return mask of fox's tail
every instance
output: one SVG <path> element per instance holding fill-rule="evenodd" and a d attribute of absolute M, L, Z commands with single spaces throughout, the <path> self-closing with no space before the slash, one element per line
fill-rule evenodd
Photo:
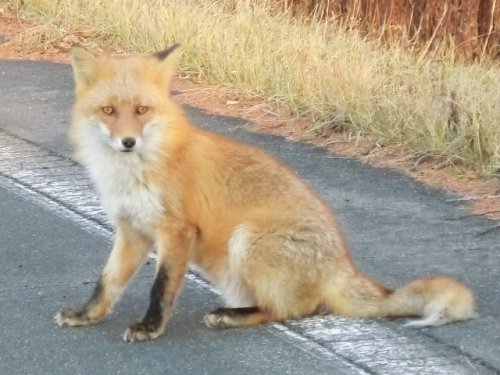
<path fill-rule="evenodd" d="M 437 276 L 419 279 L 402 288 L 391 291 L 363 275 L 357 273 L 354 277 L 344 281 L 341 286 L 337 284 L 335 288 L 330 288 L 326 304 L 338 315 L 365 317 L 421 317 L 422 319 L 411 321 L 405 325 L 414 327 L 436 326 L 453 322 L 472 319 L 477 316 L 473 294 L 466 286 L 451 278 L 443 276 Z"/>

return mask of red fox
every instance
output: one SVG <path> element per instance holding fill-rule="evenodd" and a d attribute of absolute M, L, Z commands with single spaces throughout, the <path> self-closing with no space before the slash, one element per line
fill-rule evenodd
<path fill-rule="evenodd" d="M 88 170 L 102 198 L 103 205 L 116 226 L 116 237 L 112 251 L 90 300 L 81 308 L 62 310 L 54 317 L 58 325 L 77 326 L 95 324 L 108 315 L 126 286 L 153 246 L 157 248 L 156 276 L 151 290 L 149 307 L 142 320 L 128 327 L 122 338 L 129 342 L 151 340 L 163 334 L 190 264 L 195 265 L 222 293 L 228 306 L 208 313 L 203 322 L 210 328 L 241 327 L 311 316 L 325 309 L 337 315 L 368 318 L 419 316 L 423 318 L 409 324 L 417 326 L 437 325 L 474 318 L 476 314 L 473 294 L 466 286 L 448 277 L 438 276 L 417 280 L 402 288 L 392 291 L 359 272 L 353 264 L 340 230 L 330 209 L 287 167 L 260 149 L 197 129 L 189 122 L 182 110 L 169 96 L 169 87 L 178 59 L 178 45 L 174 45 L 154 55 L 120 57 L 96 56 L 82 47 L 73 47 L 71 57 L 76 85 L 76 99 L 69 136 L 77 158 Z"/>

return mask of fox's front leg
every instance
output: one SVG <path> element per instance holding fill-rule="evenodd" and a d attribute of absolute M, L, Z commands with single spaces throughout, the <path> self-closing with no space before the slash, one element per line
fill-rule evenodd
<path fill-rule="evenodd" d="M 156 338 L 164 333 L 167 324 L 172 314 L 174 305 L 183 283 L 184 277 L 187 271 L 194 234 L 193 230 L 186 226 L 176 226 L 170 225 L 162 228 L 158 236 L 157 247 L 158 255 L 156 276 L 150 294 L 150 303 L 147 312 L 141 321 L 131 325 L 124 333 L 123 338 L 126 342 L 133 342 L 150 340 Z"/>
<path fill-rule="evenodd" d="M 115 242 L 111 254 L 97 283 L 90 299 L 81 309 L 66 309 L 56 313 L 55 320 L 59 326 L 80 326 L 94 324 L 98 322 L 106 316 L 110 314 L 114 305 L 124 290 L 128 282 L 145 259 L 153 244 L 152 241 L 136 230 L 130 225 L 124 221 L 119 221 L 117 225 Z"/>

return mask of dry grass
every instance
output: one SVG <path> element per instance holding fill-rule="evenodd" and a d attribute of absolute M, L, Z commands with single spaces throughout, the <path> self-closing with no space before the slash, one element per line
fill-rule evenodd
<path fill-rule="evenodd" d="M 378 40 L 370 40 L 346 25 L 340 25 L 332 20 L 322 21 L 318 19 L 301 20 L 286 12 L 271 10 L 267 1 L 233 0 L 189 0 L 178 2 L 163 0 L 98 0 L 94 1 L 46 0 L 0 0 L 0 7 L 16 7 L 20 12 L 38 25 L 24 33 L 22 42 L 42 48 L 55 45 L 67 45 L 79 41 L 91 46 L 118 46 L 126 51 L 149 52 L 161 49 L 175 41 L 181 42 L 184 50 L 181 69 L 183 73 L 196 79 L 231 87 L 264 100 L 286 106 L 294 115 L 311 117 L 313 131 L 327 131 L 334 128 L 346 129 L 368 135 L 380 144 L 402 147 L 405 151 L 417 155 L 431 155 L 443 161 L 474 168 L 482 175 L 495 175 L 500 169 L 500 66 L 486 59 L 471 63 L 459 62 L 455 57 L 429 52 L 410 52 L 403 42 L 387 48 Z"/>

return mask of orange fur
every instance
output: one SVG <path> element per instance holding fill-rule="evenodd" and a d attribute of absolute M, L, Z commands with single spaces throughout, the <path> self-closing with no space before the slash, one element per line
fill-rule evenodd
<path fill-rule="evenodd" d="M 103 203 L 122 234 L 125 230 L 130 240 L 139 238 L 143 244 L 156 242 L 158 250 L 158 274 L 152 291 L 151 304 L 143 321 L 130 327 L 123 336 L 128 342 L 154 338 L 163 333 L 189 263 L 196 265 L 216 287 L 220 288 L 229 305 L 236 307 L 256 307 L 258 311 L 243 310 L 224 316 L 225 312 L 208 314 L 205 320 L 210 327 L 242 326 L 302 317 L 315 313 L 324 305 L 338 315 L 366 317 L 424 315 L 433 325 L 475 317 L 472 293 L 462 284 L 445 277 L 423 279 L 393 293 L 356 270 L 347 251 L 342 235 L 329 208 L 300 181 L 290 169 L 263 151 L 193 127 L 180 108 L 168 96 L 168 86 L 175 69 L 176 58 L 174 48 L 155 56 L 131 56 L 123 58 L 96 57 L 82 48 L 73 48 L 72 61 L 75 73 L 77 99 L 70 135 L 77 157 L 89 170 L 103 198 Z M 104 271 L 111 269 L 122 274 L 103 278 L 103 293 L 107 298 L 94 297 L 90 306 L 107 306 L 89 324 L 107 315 L 119 294 L 108 292 L 124 288 L 138 262 L 119 258 L 131 247 L 121 236 Z M 56 318 L 59 324 L 74 325 L 76 314 L 61 312 Z M 137 142 L 131 150 L 122 145 L 126 137 Z M 75 322 L 85 324 L 88 310 L 80 310 L 78 314 L 85 317 Z"/>

